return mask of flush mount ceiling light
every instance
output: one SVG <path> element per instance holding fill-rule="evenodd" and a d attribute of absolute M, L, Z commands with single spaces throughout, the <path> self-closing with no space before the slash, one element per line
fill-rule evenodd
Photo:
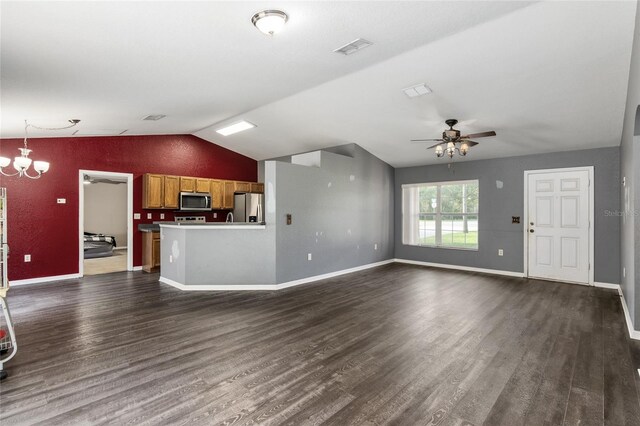
<path fill-rule="evenodd" d="M 410 98 L 418 97 L 427 94 L 432 93 L 432 91 L 425 83 L 417 85 L 403 89 L 402 89 L 405 94 Z"/>
<path fill-rule="evenodd" d="M 41 177 L 42 173 L 46 173 L 49 169 L 50 164 L 45 161 L 33 161 L 33 167 L 37 175 L 33 176 L 28 174 L 28 170 L 32 162 L 32 159 L 28 157 L 32 150 L 28 148 L 28 128 L 31 127 L 42 130 L 61 130 L 70 128 L 75 126 L 81 121 L 78 119 L 72 119 L 68 121 L 72 124 L 67 126 L 58 128 L 44 128 L 28 124 L 27 120 L 25 120 L 25 135 L 23 143 L 23 148 L 18 148 L 22 154 L 14 158 L 13 165 L 16 171 L 15 173 L 7 173 L 3 171 L 3 168 L 8 166 L 11 162 L 10 158 L 4 157 L 0 157 L 0 174 L 7 176 L 11 176 L 26 177 L 32 179 L 37 179 Z"/>
<path fill-rule="evenodd" d="M 215 131 L 224 136 L 228 136 L 236 133 L 256 127 L 257 126 L 246 121 L 241 121 L 225 127 L 224 127 Z"/>
<path fill-rule="evenodd" d="M 288 16 L 285 12 L 277 10 L 265 10 L 255 14 L 251 19 L 253 25 L 264 34 L 272 36 L 282 30 L 285 24 L 288 20 Z"/>

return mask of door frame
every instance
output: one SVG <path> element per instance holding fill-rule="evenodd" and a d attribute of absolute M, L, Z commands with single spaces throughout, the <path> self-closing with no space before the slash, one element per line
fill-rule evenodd
<path fill-rule="evenodd" d="M 594 255 L 594 230 L 595 226 L 594 215 L 594 166 L 583 166 L 579 167 L 561 168 L 552 169 L 524 170 L 524 212 L 523 216 L 524 220 L 523 235 L 524 257 L 524 277 L 529 279 L 528 259 L 529 261 L 528 226 L 529 221 L 528 214 L 529 208 L 528 204 L 529 200 L 528 193 L 528 180 L 530 175 L 536 174 L 587 171 L 589 178 L 588 190 L 589 200 L 589 266 L 588 282 L 586 285 L 595 286 L 594 273 L 595 268 Z M 542 279 L 551 281 L 555 280 L 540 278 L 535 279 Z M 563 280 L 556 280 L 564 282 Z"/>
<path fill-rule="evenodd" d="M 84 175 L 96 178 L 107 178 L 126 179 L 127 189 L 127 271 L 133 271 L 133 173 L 122 173 L 79 169 L 79 207 L 78 244 L 79 250 L 78 254 L 79 258 L 79 275 L 84 277 L 84 242 L 83 238 L 84 232 Z"/>

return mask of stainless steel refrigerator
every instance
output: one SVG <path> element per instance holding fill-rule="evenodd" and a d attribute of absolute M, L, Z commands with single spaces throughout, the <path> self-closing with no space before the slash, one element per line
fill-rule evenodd
<path fill-rule="evenodd" d="M 263 214 L 264 210 L 264 194 L 258 193 L 236 193 L 234 196 L 234 203 L 233 218 L 234 222 L 251 222 L 264 223 L 264 218 Z"/>

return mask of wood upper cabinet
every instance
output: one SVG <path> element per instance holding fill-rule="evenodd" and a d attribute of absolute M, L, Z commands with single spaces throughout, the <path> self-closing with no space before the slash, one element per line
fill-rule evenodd
<path fill-rule="evenodd" d="M 250 192 L 251 185 L 249 182 L 245 182 L 235 181 L 234 184 L 234 192 Z"/>
<path fill-rule="evenodd" d="M 262 183 L 251 183 L 250 186 L 250 192 L 255 193 L 264 193 L 264 184 Z"/>
<path fill-rule="evenodd" d="M 163 208 L 169 208 L 176 209 L 178 208 L 180 187 L 180 177 L 176 176 L 164 176 L 164 187 Z"/>
<path fill-rule="evenodd" d="M 235 183 L 234 181 L 223 181 L 224 183 L 223 208 L 226 209 L 233 209 L 234 205 L 234 201 Z"/>
<path fill-rule="evenodd" d="M 208 179 L 196 178 L 195 185 L 195 192 L 200 192 L 205 193 L 210 192 L 210 180 Z"/>
<path fill-rule="evenodd" d="M 212 200 L 211 199 L 212 209 L 222 209 L 224 205 L 224 182 L 220 180 L 210 180 L 209 182 L 210 188 L 209 192 L 210 192 Z"/>
<path fill-rule="evenodd" d="M 185 177 L 180 177 L 180 192 L 195 192 L 196 184 L 196 180 L 195 178 Z"/>
<path fill-rule="evenodd" d="M 163 207 L 164 175 L 150 174 L 145 174 L 143 177 L 143 208 L 148 209 L 161 208 Z"/>

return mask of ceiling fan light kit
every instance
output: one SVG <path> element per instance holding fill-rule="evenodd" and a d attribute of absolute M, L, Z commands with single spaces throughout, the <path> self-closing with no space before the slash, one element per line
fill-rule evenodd
<path fill-rule="evenodd" d="M 459 130 L 453 128 L 459 121 L 455 119 L 449 119 L 444 122 L 450 127 L 442 133 L 442 138 L 436 139 L 427 139 L 411 140 L 414 142 L 438 141 L 438 143 L 428 148 L 429 149 L 435 148 L 435 153 L 438 158 L 443 157 L 446 155 L 452 159 L 456 152 L 461 156 L 466 156 L 470 148 L 478 144 L 479 143 L 469 139 L 476 138 L 496 136 L 496 131 L 490 131 L 466 135 L 462 136 Z"/>

